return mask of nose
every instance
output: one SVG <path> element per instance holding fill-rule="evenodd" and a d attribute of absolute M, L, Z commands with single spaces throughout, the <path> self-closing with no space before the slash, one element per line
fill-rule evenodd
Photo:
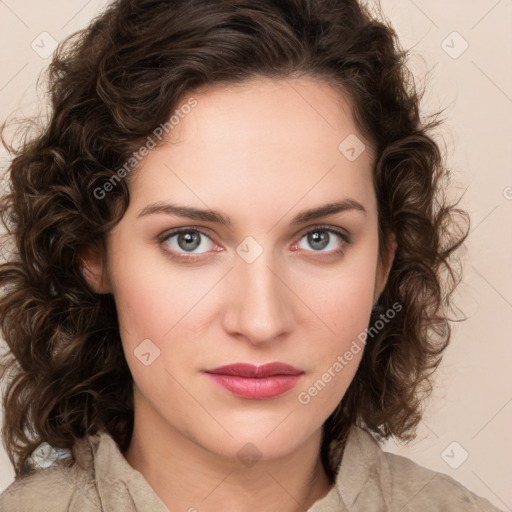
<path fill-rule="evenodd" d="M 241 258 L 237 258 L 234 269 L 230 273 L 226 282 L 228 298 L 223 316 L 224 329 L 231 335 L 247 341 L 256 345 L 271 343 L 279 340 L 292 331 L 294 324 L 293 300 L 294 296 L 285 271 L 273 261 L 269 254 L 265 250 L 254 262 L 248 263 Z"/>

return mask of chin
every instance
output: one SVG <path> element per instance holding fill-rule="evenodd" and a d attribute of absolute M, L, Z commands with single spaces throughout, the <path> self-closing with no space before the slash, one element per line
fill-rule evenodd
<path fill-rule="evenodd" d="M 198 434 L 197 441 L 209 451 L 227 458 L 257 458 L 263 460 L 277 459 L 288 455 L 309 438 L 312 434 L 305 427 L 303 423 L 299 425 L 295 422 L 282 421 L 287 415 L 283 414 L 278 422 L 273 421 L 266 424 L 248 422 L 244 425 L 230 426 L 225 427 L 229 434 L 216 430 L 217 436 L 210 435 L 204 440 L 204 431 Z"/>

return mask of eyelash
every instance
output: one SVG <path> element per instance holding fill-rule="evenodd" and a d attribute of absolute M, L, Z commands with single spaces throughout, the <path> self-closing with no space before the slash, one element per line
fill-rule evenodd
<path fill-rule="evenodd" d="M 198 261 L 202 257 L 204 253 L 196 254 L 191 253 L 185 257 L 182 252 L 179 256 L 171 250 L 163 247 L 168 240 L 181 233 L 195 232 L 200 234 L 211 240 L 211 237 L 206 232 L 199 228 L 195 227 L 182 227 L 163 234 L 159 239 L 159 243 L 165 252 L 175 258 L 185 260 L 192 262 Z M 321 251 L 308 251 L 311 252 L 321 254 L 326 254 L 330 256 L 340 255 L 344 253 L 347 246 L 352 243 L 351 237 L 344 232 L 331 226 L 319 225 L 305 232 L 299 237 L 299 241 L 304 237 L 309 234 L 322 231 L 337 234 L 342 240 L 341 248 L 324 253 Z"/>

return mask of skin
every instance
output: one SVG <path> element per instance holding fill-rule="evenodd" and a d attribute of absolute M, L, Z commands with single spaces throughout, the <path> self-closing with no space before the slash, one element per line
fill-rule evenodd
<path fill-rule="evenodd" d="M 375 155 L 354 124 L 349 103 L 324 82 L 309 78 L 278 80 L 258 78 L 242 84 L 201 90 L 192 95 L 199 102 L 171 133 L 168 143 L 150 152 L 129 182 L 131 202 L 124 216 L 108 237 L 106 265 L 94 250 L 84 257 L 89 282 L 101 293 L 113 293 L 117 306 L 124 352 L 134 380 L 135 425 L 130 445 L 124 456 L 143 475 L 169 510 L 232 511 L 305 511 L 331 488 L 320 462 L 321 428 L 348 388 L 362 356 L 362 350 L 305 406 L 298 401 L 299 393 L 309 389 L 348 348 L 369 323 L 371 309 L 385 285 L 396 247 L 392 239 L 381 262 L 378 253 L 378 220 L 372 176 Z M 235 397 L 209 380 L 202 370 L 236 362 L 262 364 L 275 361 L 285 362 L 305 371 L 298 385 L 281 396 L 263 401 Z M 163 212 L 139 216 L 140 212 L 153 203 L 171 203 L 222 212 L 232 218 L 233 225 L 183 218 Z M 294 225 L 290 221 L 298 212 L 348 198 L 362 204 L 367 213 L 352 209 Z M 356 134 L 367 148 L 355 161 L 349 161 L 337 147 L 350 134 Z M 207 236 L 195 233 L 201 244 L 186 251 L 195 240 L 178 244 L 178 235 L 162 240 L 173 228 L 200 228 Z M 247 236 L 253 237 L 264 252 L 250 264 L 235 251 Z M 161 353 L 148 367 L 133 353 L 144 339 L 149 339 Z M 248 442 L 256 447 L 260 459 L 249 468 L 236 455 Z M 306 234 L 318 231 L 330 240 L 326 247 L 315 246 Z M 351 243 L 347 243 L 328 227 L 350 235 Z"/>

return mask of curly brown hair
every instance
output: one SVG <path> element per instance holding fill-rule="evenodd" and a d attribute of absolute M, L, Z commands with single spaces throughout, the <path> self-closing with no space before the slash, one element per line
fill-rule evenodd
<path fill-rule="evenodd" d="M 431 392 L 431 377 L 451 336 L 448 313 L 453 291 L 461 279 L 451 255 L 464 242 L 469 230 L 469 215 L 445 198 L 442 187 L 447 174 L 442 152 L 430 132 L 442 122 L 436 112 L 427 123 L 419 116 L 421 93 L 405 63 L 410 52 L 403 49 L 390 22 L 354 0 L 116 0 L 83 30 L 71 35 L 57 47 L 48 70 L 51 115 L 39 133 L 23 139 L 16 149 L 5 141 L 3 123 L 2 142 L 14 156 L 7 173 L 9 189 L 1 200 L 0 215 L 13 249 L 0 266 L 0 327 L 9 350 L 3 357 L 4 413 L 3 440 L 18 477 L 34 470 L 33 453 L 43 441 L 58 449 L 70 450 L 75 440 L 104 428 L 124 451 L 129 444 L 133 427 L 132 377 L 123 353 L 113 295 L 96 293 L 89 287 L 82 273 L 81 251 L 97 243 L 105 251 L 104 238 L 123 215 L 129 202 L 128 179 L 120 180 L 101 201 L 95 193 L 123 165 L 157 127 L 165 123 L 183 96 L 202 86 L 240 83 L 252 77 L 287 78 L 305 76 L 324 80 L 350 99 L 358 129 L 375 147 L 374 185 L 378 203 L 380 253 L 393 232 L 398 246 L 385 288 L 372 312 L 371 325 L 397 301 L 402 307 L 401 313 L 383 327 L 366 346 L 358 371 L 340 404 L 324 424 L 321 458 L 330 480 L 336 475 L 327 455 L 332 440 L 343 441 L 351 425 L 362 426 L 379 438 L 411 439 L 420 420 L 423 400 Z"/>

